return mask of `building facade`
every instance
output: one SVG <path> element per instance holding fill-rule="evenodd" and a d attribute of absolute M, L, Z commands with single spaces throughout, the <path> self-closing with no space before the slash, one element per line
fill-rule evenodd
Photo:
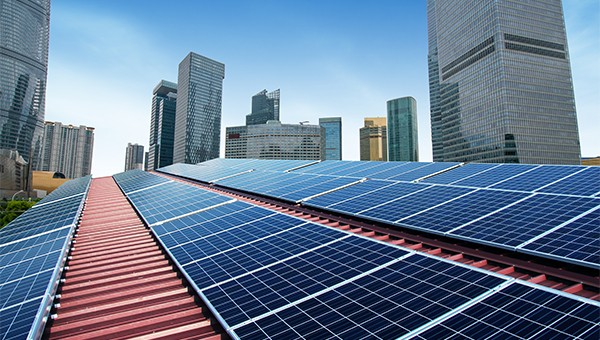
<path fill-rule="evenodd" d="M 428 0 L 429 73 L 433 154 L 434 161 L 447 161 L 517 163 L 579 164 L 580 148 L 570 65 L 561 0 L 540 0 L 523 2 L 506 0 Z"/>
<path fill-rule="evenodd" d="M 364 127 L 360 129 L 360 161 L 388 161 L 387 152 L 387 123 L 385 117 L 373 117 L 371 118 L 364 118 Z"/>
<path fill-rule="evenodd" d="M 327 118 L 319 118 L 319 125 L 325 129 L 325 160 L 342 160 L 342 117 L 329 117 Z"/>
<path fill-rule="evenodd" d="M 144 146 L 142 145 L 128 143 L 125 154 L 125 171 L 138 169 L 143 171 L 144 167 Z"/>
<path fill-rule="evenodd" d="M 2 0 L 0 4 L 0 149 L 7 152 L 0 152 L 0 157 L 8 157 L 6 163 L 14 163 L 10 157 L 18 151 L 19 158 L 26 163 L 19 165 L 28 168 L 35 167 L 41 149 L 44 124 L 45 98 L 48 62 L 48 51 L 50 16 L 50 0 L 31 1 L 11 0 Z M 14 182 L 22 185 L 16 190 L 29 190 L 29 170 L 24 180 L 16 179 L 14 171 L 4 171 L 0 166 L 0 190 L 14 186 Z"/>
<path fill-rule="evenodd" d="M 419 161 L 418 142 L 417 107 L 416 100 L 412 97 L 403 97 L 387 101 L 387 129 L 388 161 Z"/>
<path fill-rule="evenodd" d="M 67 178 L 76 178 L 85 176 L 91 174 L 92 161 L 94 141 L 94 128 L 85 126 L 64 125 L 59 122 L 51 122 L 47 121 L 44 125 L 43 145 L 39 160 L 34 170 L 41 171 L 51 171 L 63 173 Z"/>
<path fill-rule="evenodd" d="M 226 128 L 225 158 L 271 159 L 321 160 L 325 158 L 325 131 L 320 125 L 296 124 L 283 124 L 278 121 L 270 121 L 266 124 L 231 127 Z"/>
<path fill-rule="evenodd" d="M 177 96 L 177 84 L 163 80 L 162 79 L 161 82 L 153 89 L 150 129 L 149 147 L 147 160 L 148 164 L 148 169 L 152 170 L 173 164 L 174 133 L 175 129 L 175 120 Z"/>
<path fill-rule="evenodd" d="M 246 116 L 246 125 L 266 124 L 269 120 L 280 120 L 280 90 L 278 89 L 268 94 L 267 90 L 263 90 L 252 97 L 252 112 Z"/>
<path fill-rule="evenodd" d="M 173 162 L 194 164 L 219 157 L 222 102 L 222 91 L 225 68 L 223 64 L 195 53 L 190 52 L 179 65 L 174 139 Z"/>

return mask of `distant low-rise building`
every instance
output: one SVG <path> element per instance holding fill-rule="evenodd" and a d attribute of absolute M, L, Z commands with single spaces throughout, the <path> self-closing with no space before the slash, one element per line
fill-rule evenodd
<path fill-rule="evenodd" d="M 360 160 L 367 161 L 387 161 L 387 123 L 385 117 L 374 117 L 372 118 L 364 118 L 364 127 L 360 129 Z"/>
<path fill-rule="evenodd" d="M 283 124 L 278 121 L 270 121 L 265 124 L 230 127 L 226 128 L 225 158 L 273 159 L 290 159 L 313 160 L 322 160 L 325 156 L 325 143 L 324 130 L 320 125 L 298 124 Z"/>
<path fill-rule="evenodd" d="M 94 128 L 85 126 L 64 125 L 59 122 L 54 122 L 46 121 L 44 125 L 44 133 L 42 149 L 40 157 L 34 169 L 38 171 L 46 171 L 59 172 L 63 174 L 68 178 L 79 178 L 91 174 L 92 161 L 94 141 Z"/>
<path fill-rule="evenodd" d="M 141 145 L 128 143 L 126 148 L 125 163 L 125 171 L 137 169 L 142 170 L 144 169 L 144 146 Z"/>
<path fill-rule="evenodd" d="M 597 157 L 582 157 L 581 160 L 581 165 L 592 166 L 600 166 L 600 156 L 595 156 Z"/>

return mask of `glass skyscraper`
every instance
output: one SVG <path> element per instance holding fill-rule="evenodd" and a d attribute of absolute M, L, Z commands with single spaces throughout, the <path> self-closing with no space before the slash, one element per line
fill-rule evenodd
<path fill-rule="evenodd" d="M 246 125 L 266 124 L 270 120 L 279 120 L 280 112 L 280 90 L 278 89 L 268 94 L 267 90 L 263 90 L 252 97 L 252 112 L 246 116 Z"/>
<path fill-rule="evenodd" d="M 433 157 L 434 161 L 459 161 L 521 163 L 580 164 L 580 148 L 570 65 L 561 0 L 512 1 L 508 0 L 428 0 L 429 72 Z"/>
<path fill-rule="evenodd" d="M 221 63 L 195 53 L 190 52 L 179 65 L 177 93 L 173 162 L 194 164 L 219 157 L 222 102 L 222 92 L 225 66 Z"/>
<path fill-rule="evenodd" d="M 137 169 L 142 170 L 144 169 L 144 146 L 142 145 L 128 143 L 125 154 L 125 165 L 124 169 L 125 171 Z"/>
<path fill-rule="evenodd" d="M 417 107 L 416 100 L 412 97 L 404 97 L 387 101 L 387 129 L 388 161 L 418 161 L 418 136 L 417 113 Z"/>
<path fill-rule="evenodd" d="M 149 148 L 147 160 L 149 169 L 152 170 L 173 164 L 173 156 L 174 138 L 177 92 L 177 84 L 168 81 L 162 80 L 153 90 L 151 119 L 150 130 Z"/>
<path fill-rule="evenodd" d="M 327 118 L 319 118 L 319 125 L 325 129 L 325 160 L 342 160 L 342 121 L 341 117 L 331 117 Z"/>
<path fill-rule="evenodd" d="M 38 159 L 41 148 L 44 123 L 45 99 L 48 58 L 48 50 L 50 15 L 50 0 L 29 1 L 19 0 L 1 0 L 0 5 L 0 150 L 6 150 L 2 154 L 10 154 L 16 151 L 29 166 L 35 167 Z M 0 189 L 18 190 L 27 188 L 12 188 L 13 175 L 8 172 L 0 171 Z M 5 160 L 0 160 L 0 164 L 4 164 Z"/>

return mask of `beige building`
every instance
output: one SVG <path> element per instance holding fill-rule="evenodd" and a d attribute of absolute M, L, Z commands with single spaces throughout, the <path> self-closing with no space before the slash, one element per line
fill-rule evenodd
<path fill-rule="evenodd" d="M 590 166 L 600 166 L 600 156 L 596 156 L 598 157 L 582 157 L 581 160 L 581 165 Z"/>
<path fill-rule="evenodd" d="M 387 161 L 387 122 L 385 117 L 373 117 L 371 118 L 364 118 L 364 127 L 360 129 L 360 160 L 365 161 Z"/>

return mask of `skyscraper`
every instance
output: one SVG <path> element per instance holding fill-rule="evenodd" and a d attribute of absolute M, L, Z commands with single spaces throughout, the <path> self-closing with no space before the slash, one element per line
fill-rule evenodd
<path fill-rule="evenodd" d="M 142 170 L 144 169 L 144 146 L 141 145 L 128 143 L 126 148 L 125 163 L 125 171 L 137 169 Z"/>
<path fill-rule="evenodd" d="M 580 150 L 570 65 L 561 0 L 516 1 L 502 0 L 428 0 L 429 72 L 432 136 L 434 161 L 461 161 L 527 163 L 579 164 Z"/>
<path fill-rule="evenodd" d="M 179 65 L 175 127 L 173 163 L 197 163 L 219 157 L 222 101 L 222 90 L 225 68 L 223 64 L 192 52 L 190 52 Z"/>
<path fill-rule="evenodd" d="M 173 164 L 173 155 L 177 91 L 177 84 L 162 80 L 153 90 L 151 119 L 150 130 L 149 148 L 147 160 L 149 169 L 152 170 Z"/>
<path fill-rule="evenodd" d="M 270 120 L 279 120 L 280 110 L 280 90 L 278 89 L 268 94 L 267 90 L 263 90 L 252 97 L 252 112 L 246 116 L 246 125 L 265 124 Z"/>
<path fill-rule="evenodd" d="M 367 161 L 387 161 L 387 136 L 386 117 L 375 117 L 373 118 L 364 118 L 364 127 L 360 129 L 360 160 Z"/>
<path fill-rule="evenodd" d="M 416 100 L 412 97 L 404 97 L 387 101 L 387 129 L 388 161 L 419 161 L 418 150 L 418 136 L 417 113 Z"/>
<path fill-rule="evenodd" d="M 47 121 L 44 126 L 43 141 L 43 145 L 39 160 L 36 165 L 35 170 L 44 171 L 54 171 L 62 173 L 68 178 L 79 178 L 91 174 L 94 140 L 94 128 L 85 126 L 64 125 L 59 122 L 53 122 Z"/>
<path fill-rule="evenodd" d="M 44 120 L 46 83 L 47 75 L 50 14 L 50 0 L 31 1 L 11 0 L 2 0 L 0 4 L 0 150 L 7 150 L 0 153 L 0 157 L 7 157 L 17 151 L 23 161 L 28 163 L 26 167 L 34 166 L 41 148 Z M 15 181 L 13 172 L 0 171 L 0 189 L 16 189 L 11 186 Z M 29 181 L 22 181 L 26 186 Z M 20 189 L 29 190 L 25 187 L 21 187 Z M 0 163 L 5 164 L 1 159 Z"/>
<path fill-rule="evenodd" d="M 342 160 L 342 121 L 341 117 L 332 117 L 328 118 L 319 118 L 319 125 L 325 129 L 325 160 Z"/>

